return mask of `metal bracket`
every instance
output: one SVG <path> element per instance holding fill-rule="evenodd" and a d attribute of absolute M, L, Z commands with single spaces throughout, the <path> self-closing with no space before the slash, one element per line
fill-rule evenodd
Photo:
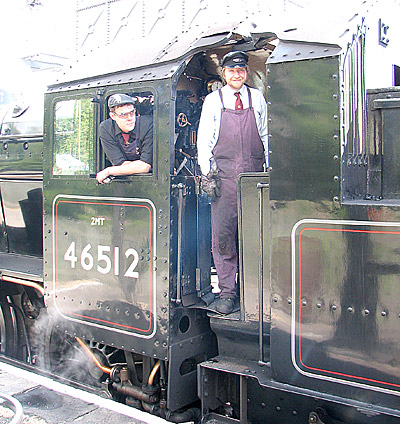
<path fill-rule="evenodd" d="M 324 424 L 324 422 L 320 420 L 318 413 L 314 411 L 312 411 L 309 415 L 308 423 L 311 424 Z"/>
<path fill-rule="evenodd" d="M 379 44 L 385 47 L 388 45 L 389 41 L 388 34 L 389 26 L 383 23 L 382 19 L 379 19 Z"/>
<path fill-rule="evenodd" d="M 310 412 L 308 422 L 310 424 L 344 424 L 343 422 L 335 419 L 329 416 L 325 410 L 321 407 L 317 407 L 314 411 Z"/>

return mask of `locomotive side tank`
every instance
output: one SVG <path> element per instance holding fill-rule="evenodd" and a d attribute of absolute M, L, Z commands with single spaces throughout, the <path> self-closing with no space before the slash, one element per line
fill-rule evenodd
<path fill-rule="evenodd" d="M 365 4 L 358 13 L 342 21 L 327 23 L 322 32 L 313 31 L 299 15 L 293 28 L 283 20 L 266 18 L 260 25 L 235 25 L 199 31 L 195 28 L 161 46 L 159 37 L 132 47 L 132 54 L 115 46 L 81 58 L 50 86 L 44 98 L 44 134 L 11 132 L 16 115 L 3 122 L 1 163 L 2 229 L 0 327 L 2 353 L 98 387 L 115 399 L 175 421 L 231 422 L 392 423 L 399 421 L 398 310 L 397 296 L 399 215 L 397 166 L 399 123 L 398 115 L 399 83 L 396 65 L 399 37 L 388 38 L 392 18 L 376 5 Z M 215 312 L 214 302 L 216 277 L 211 258 L 210 199 L 202 192 L 196 156 L 196 133 L 204 96 L 222 85 L 218 60 L 231 50 L 245 50 L 249 56 L 249 84 L 264 93 L 268 103 L 269 165 L 264 172 L 241 174 L 238 179 L 240 309 L 223 317 Z M 99 124 L 108 117 L 107 99 L 116 92 L 135 97 L 137 113 L 153 119 L 153 165 L 149 174 L 113 178 L 109 184 L 96 185 L 95 174 L 108 164 L 97 135 Z M 12 225 L 17 210 L 25 225 Z M 43 215 L 43 251 L 40 244 Z"/>

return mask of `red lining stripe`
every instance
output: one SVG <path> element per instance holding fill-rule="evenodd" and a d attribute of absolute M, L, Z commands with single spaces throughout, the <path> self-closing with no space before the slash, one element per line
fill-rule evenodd
<path fill-rule="evenodd" d="M 312 227 L 308 227 L 300 231 L 299 238 L 299 285 L 299 302 L 298 306 L 299 324 L 299 334 L 298 351 L 300 363 L 306 368 L 310 370 L 316 371 L 343 377 L 347 377 L 359 380 L 400 388 L 400 384 L 390 383 L 365 377 L 362 377 L 344 373 L 322 369 L 308 366 L 304 363 L 302 359 L 301 336 L 301 305 L 302 281 L 302 275 L 301 260 L 302 256 L 301 243 L 301 239 L 303 232 L 308 231 L 344 232 L 359 233 L 375 234 L 379 234 L 400 235 L 400 231 L 365 230 L 345 229 L 335 229 Z"/>
<path fill-rule="evenodd" d="M 145 205 L 137 205 L 129 203 L 100 202 L 64 200 L 58 200 L 55 209 L 55 216 L 56 220 L 55 227 L 55 240 L 56 238 L 55 248 L 56 264 L 55 262 L 56 274 L 56 284 L 58 280 L 58 233 L 57 229 L 58 225 L 58 208 L 59 204 L 64 203 L 96 205 L 115 206 L 120 206 L 139 207 L 147 209 L 149 212 L 149 255 L 151 258 L 152 252 L 152 239 L 151 235 L 152 225 L 152 209 Z M 92 321 L 112 324 L 119 327 L 127 328 L 141 332 L 146 333 L 150 332 L 152 329 L 152 319 L 150 319 L 148 329 L 143 329 L 113 322 L 74 313 L 67 314 L 68 315 L 72 315 L 90 320 Z M 151 259 L 149 262 L 149 304 L 150 318 L 154 316 L 152 312 L 152 287 L 151 282 L 152 278 Z"/>

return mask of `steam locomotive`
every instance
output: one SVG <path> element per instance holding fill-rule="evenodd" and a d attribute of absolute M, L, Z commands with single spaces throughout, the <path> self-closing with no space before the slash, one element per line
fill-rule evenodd
<path fill-rule="evenodd" d="M 32 108 L 15 108 L 4 114 L 1 126 L 0 177 L 1 202 L 0 225 L 0 354 L 98 388 L 112 398 L 176 422 L 192 421 L 235 423 L 400 423 L 400 339 L 399 335 L 400 215 L 400 96 L 398 68 L 395 63 L 399 39 L 389 33 L 395 13 L 385 17 L 375 6 L 347 20 L 326 26 L 320 34 L 305 25 L 289 29 L 267 18 L 249 29 L 245 24 L 201 31 L 194 29 L 161 46 L 159 39 L 121 49 L 116 46 L 83 57 L 47 88 L 44 100 L 44 124 L 35 120 Z M 218 60 L 232 50 L 243 50 L 249 54 L 249 85 L 260 89 L 268 101 L 269 165 L 263 173 L 245 173 L 238 176 L 238 227 L 240 307 L 224 317 L 215 311 L 216 279 L 211 257 L 210 224 L 210 199 L 202 192 L 196 156 L 196 132 L 204 96 L 222 86 Z M 152 171 L 148 174 L 114 178 L 110 184 L 97 185 L 94 175 L 108 164 L 98 139 L 98 124 L 108 117 L 107 100 L 113 93 L 125 93 L 137 99 L 137 113 L 152 116 L 154 132 Z"/>

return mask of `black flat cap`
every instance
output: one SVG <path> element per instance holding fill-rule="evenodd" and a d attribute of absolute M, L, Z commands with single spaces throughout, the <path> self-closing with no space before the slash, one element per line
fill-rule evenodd
<path fill-rule="evenodd" d="M 114 94 L 109 97 L 108 102 L 108 106 L 110 109 L 115 107 L 127 104 L 135 104 L 135 100 L 131 97 L 125 94 Z"/>
<path fill-rule="evenodd" d="M 225 55 L 222 59 L 220 65 L 221 63 L 221 67 L 227 67 L 232 68 L 239 67 L 243 67 L 247 66 L 248 62 L 248 54 L 242 51 L 233 51 L 235 52 L 230 52 Z"/>

